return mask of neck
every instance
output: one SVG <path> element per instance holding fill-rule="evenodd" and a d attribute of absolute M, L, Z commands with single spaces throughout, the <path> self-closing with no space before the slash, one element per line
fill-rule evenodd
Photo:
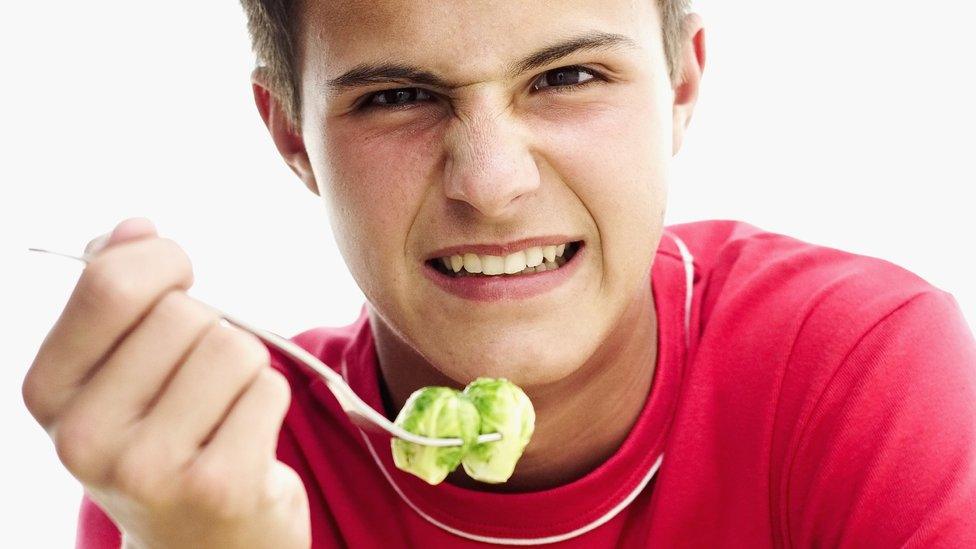
<path fill-rule="evenodd" d="M 570 375 L 556 382 L 541 386 L 523 387 L 533 403 L 537 419 L 535 432 L 511 479 L 502 485 L 488 485 L 470 479 L 460 467 L 447 479 L 450 483 L 472 489 L 499 491 L 529 491 L 545 489 L 569 483 L 587 474 L 612 456 L 627 436 L 640 413 L 649 394 L 657 358 L 657 317 L 650 285 L 646 284 L 625 311 L 605 341 Z M 457 387 L 458 383 L 434 368 L 394 334 L 377 315 L 371 313 L 371 323 L 377 350 L 388 415 L 394 416 L 412 392 L 420 387 L 436 385 Z"/>

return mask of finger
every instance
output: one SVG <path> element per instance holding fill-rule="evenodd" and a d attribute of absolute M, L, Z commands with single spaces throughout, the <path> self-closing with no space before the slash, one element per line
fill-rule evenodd
<path fill-rule="evenodd" d="M 131 422 L 144 415 L 150 402 L 159 394 L 165 383 L 205 334 L 216 325 L 220 317 L 214 309 L 178 290 L 173 290 L 164 295 L 143 320 L 128 335 L 97 370 L 78 397 L 81 405 L 91 410 L 95 417 L 112 417 L 114 421 L 121 423 Z"/>
<path fill-rule="evenodd" d="M 101 360 L 148 311 L 159 298 L 171 289 L 188 289 L 192 284 L 192 268 L 186 254 L 170 239 L 148 238 L 112 246 L 94 258 L 83 273 L 62 313 L 40 347 L 24 383 L 24 396 L 29 410 L 47 428 Z"/>
<path fill-rule="evenodd" d="M 236 403 L 203 451 L 200 457 L 215 456 L 248 458 L 248 456 L 260 456 L 264 458 L 275 458 L 280 427 L 290 404 L 290 388 L 285 377 L 271 367 L 261 368 L 256 378 Z M 252 468 L 264 460 L 253 458 L 251 464 Z M 248 459 L 241 459 L 243 464 Z"/>
<path fill-rule="evenodd" d="M 149 314 L 124 340 L 66 407 L 55 433 L 55 444 L 66 450 L 65 463 L 76 477 L 101 483 L 127 442 L 133 425 L 143 416 L 150 403 L 160 392 L 167 380 L 192 349 L 197 342 L 220 318 L 214 310 L 179 291 L 171 291 L 165 295 Z M 83 449 L 71 450 L 70 445 L 83 445 L 77 438 L 84 438 Z"/>
<path fill-rule="evenodd" d="M 118 243 L 144 238 L 157 236 L 157 232 L 155 226 L 150 219 L 140 217 L 136 217 L 126 219 L 119 223 L 115 228 L 108 243 L 109 246 Z"/>
<path fill-rule="evenodd" d="M 85 249 L 85 254 L 91 256 L 97 255 L 101 251 L 109 246 L 119 244 L 124 242 L 157 236 L 156 228 L 150 220 L 145 218 L 130 218 L 118 223 L 113 230 L 98 237 L 89 242 Z"/>
<path fill-rule="evenodd" d="M 140 424 L 145 437 L 158 440 L 174 457 L 175 462 L 186 463 L 197 455 L 203 442 L 221 422 L 235 402 L 253 381 L 261 369 L 269 367 L 270 359 L 268 351 L 256 337 L 224 323 L 218 323 L 208 330 L 180 367 Z"/>
<path fill-rule="evenodd" d="M 269 468 L 276 460 L 276 451 L 279 432 L 290 402 L 290 391 L 288 383 L 282 375 L 270 367 L 264 367 L 233 406 L 210 440 L 186 469 L 184 475 L 188 482 L 199 485 L 194 479 L 230 478 L 234 483 L 231 493 L 224 494 L 226 500 L 232 501 L 244 498 L 244 494 L 259 494 L 265 491 Z"/>

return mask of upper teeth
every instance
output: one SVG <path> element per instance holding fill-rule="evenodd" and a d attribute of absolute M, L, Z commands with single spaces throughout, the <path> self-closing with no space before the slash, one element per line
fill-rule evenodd
<path fill-rule="evenodd" d="M 487 275 L 512 274 L 517 273 L 529 268 L 537 267 L 545 262 L 549 264 L 554 263 L 556 258 L 564 255 L 566 244 L 530 247 L 505 256 L 498 256 L 483 254 L 465 253 L 444 257 L 440 260 L 446 268 L 456 273 L 463 269 L 470 273 L 481 273 Z"/>

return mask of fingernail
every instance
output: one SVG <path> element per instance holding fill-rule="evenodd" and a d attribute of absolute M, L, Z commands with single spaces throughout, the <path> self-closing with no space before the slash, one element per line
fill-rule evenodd
<path fill-rule="evenodd" d="M 87 245 L 84 251 L 85 255 L 92 255 L 96 254 L 104 248 L 112 233 L 108 232 L 101 235 L 90 241 Z"/>

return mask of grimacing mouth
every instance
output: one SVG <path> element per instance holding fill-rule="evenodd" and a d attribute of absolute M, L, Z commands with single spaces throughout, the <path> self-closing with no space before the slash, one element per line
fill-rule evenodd
<path fill-rule="evenodd" d="M 502 277 L 521 276 L 558 269 L 571 260 L 583 245 L 583 241 L 573 241 L 555 246 L 534 246 L 503 256 L 470 253 L 458 254 L 427 260 L 426 264 L 441 274 L 454 278 L 498 276 Z"/>

